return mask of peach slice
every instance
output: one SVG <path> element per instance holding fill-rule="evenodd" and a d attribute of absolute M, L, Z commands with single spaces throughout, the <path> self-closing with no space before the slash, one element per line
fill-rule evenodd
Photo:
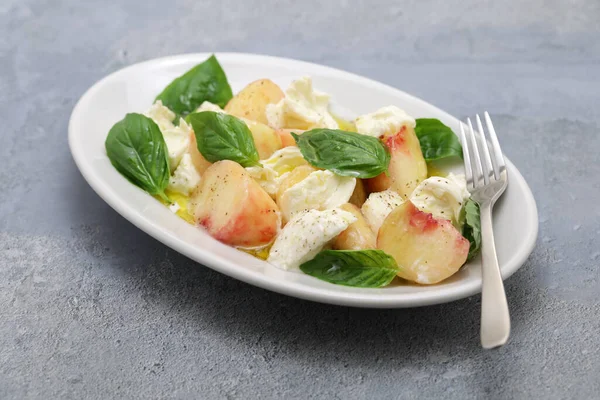
<path fill-rule="evenodd" d="M 383 141 L 389 149 L 391 157 L 387 175 L 383 173 L 373 178 L 367 180 L 367 187 L 370 192 L 376 192 L 385 190 L 389 188 L 397 192 L 406 199 L 423 179 L 427 179 L 427 166 L 422 153 L 418 139 L 414 131 L 410 126 L 404 125 L 398 132 L 390 134 L 384 134 L 382 138 Z"/>
<path fill-rule="evenodd" d="M 366 190 L 370 193 L 381 192 L 386 190 L 390 188 L 392 184 L 392 178 L 388 175 L 391 165 L 391 159 L 390 161 L 390 167 L 388 167 L 388 174 L 382 173 L 372 178 L 364 179 L 364 183 Z"/>
<path fill-rule="evenodd" d="M 212 164 L 204 158 L 197 148 L 197 143 L 195 135 L 193 130 L 190 135 L 190 141 L 188 151 L 191 157 L 192 162 L 201 177 L 204 173 Z"/>
<path fill-rule="evenodd" d="M 299 134 L 303 133 L 304 131 L 305 130 L 297 129 L 279 129 L 276 131 L 280 138 L 282 142 L 282 147 L 296 146 L 297 145 L 295 140 L 291 134 L 293 132 Z"/>
<path fill-rule="evenodd" d="M 286 190 L 308 177 L 312 172 L 317 171 L 317 169 L 309 165 L 302 165 L 295 168 L 288 174 L 282 180 L 278 188 L 276 195 L 276 199 L 279 204 Z"/>
<path fill-rule="evenodd" d="M 367 193 L 362 179 L 357 179 L 356 181 L 356 185 L 353 193 L 349 201 L 348 202 L 358 207 L 359 209 L 364 204 L 367 198 Z"/>
<path fill-rule="evenodd" d="M 333 248 L 339 250 L 355 250 L 376 249 L 376 236 L 370 228 L 366 220 L 357 206 L 353 204 L 347 203 L 340 206 L 339 208 L 352 214 L 358 219 L 335 238 L 332 244 Z"/>
<path fill-rule="evenodd" d="M 268 124 L 266 113 L 266 108 L 268 104 L 276 103 L 284 98 L 284 94 L 277 84 L 268 79 L 260 79 L 249 84 L 227 103 L 224 110 L 228 113 L 237 117 L 244 118 L 259 122 L 263 124 Z"/>
<path fill-rule="evenodd" d="M 281 217 L 278 207 L 272 199 L 255 180 L 251 178 L 244 168 L 232 161 L 225 160 L 214 163 L 205 171 L 199 187 L 190 200 L 190 210 L 196 222 L 205 228 L 211 236 L 220 241 L 229 245 L 247 248 L 254 248 L 267 245 L 274 240 L 281 227 Z"/>
<path fill-rule="evenodd" d="M 246 123 L 252 134 L 255 145 L 261 160 L 269 158 L 274 152 L 282 148 L 282 140 L 275 130 L 267 125 L 248 119 L 240 118 Z"/>
<path fill-rule="evenodd" d="M 377 247 L 389 254 L 396 260 L 400 268 L 399 277 L 422 284 L 434 284 L 442 281 L 457 272 L 467 259 L 470 244 L 448 220 L 434 218 L 431 214 L 419 210 L 410 201 L 406 201 L 391 212 L 385 220 L 379 231 L 377 239 Z"/>

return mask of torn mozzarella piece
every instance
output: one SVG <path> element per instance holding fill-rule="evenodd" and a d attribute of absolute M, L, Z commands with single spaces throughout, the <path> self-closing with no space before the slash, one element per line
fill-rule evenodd
<path fill-rule="evenodd" d="M 247 172 L 255 179 L 268 194 L 274 197 L 278 189 L 281 182 L 290 171 L 299 166 L 308 164 L 297 147 L 286 147 L 276 151 L 268 158 L 261 161 L 262 167 L 246 167 Z"/>
<path fill-rule="evenodd" d="M 416 121 L 403 110 L 395 106 L 390 105 L 382 108 L 372 113 L 359 116 L 355 121 L 355 125 L 358 133 L 379 138 L 380 137 L 387 133 L 394 133 L 399 131 L 405 124 L 413 129 L 416 125 Z"/>
<path fill-rule="evenodd" d="M 342 232 L 351 224 L 356 221 L 356 217 L 347 211 L 336 208 L 322 211 L 316 210 L 309 210 L 296 214 L 283 229 L 277 237 L 271 249 L 267 262 L 286 270 L 295 270 L 303 263 L 312 259 L 323 249 L 326 244 Z"/>
<path fill-rule="evenodd" d="M 191 140 L 189 135 L 185 134 L 177 127 L 176 128 L 163 131 L 163 137 L 167 147 L 170 171 L 173 173 L 177 168 L 182 159 L 183 155 L 187 152 Z"/>
<path fill-rule="evenodd" d="M 199 185 L 201 178 L 194 165 L 190 154 L 185 152 L 179 164 L 170 178 L 167 189 L 174 192 L 180 193 L 187 196 Z"/>
<path fill-rule="evenodd" d="M 322 92 L 313 89 L 311 77 L 303 77 L 294 81 L 285 92 L 285 97 L 275 104 L 268 104 L 266 110 L 266 114 L 269 125 L 275 128 L 309 129 L 318 128 L 323 128 L 338 129 L 337 123 L 328 110 L 329 100 L 330 96 Z"/>
<path fill-rule="evenodd" d="M 174 127 L 173 121 L 175 120 L 176 114 L 167 107 L 163 105 L 162 100 L 157 100 L 150 108 L 145 114 L 145 115 L 153 120 L 158 126 L 161 131 L 162 132 L 169 129 L 173 129 Z"/>
<path fill-rule="evenodd" d="M 225 112 L 219 105 L 212 103 L 208 101 L 204 101 L 198 108 L 195 112 L 211 111 L 221 113 L 225 113 Z"/>
<path fill-rule="evenodd" d="M 181 209 L 181 207 L 177 202 L 173 202 L 173 203 L 168 206 L 170 207 L 168 207 L 171 212 L 176 213 Z"/>
<path fill-rule="evenodd" d="M 434 217 L 449 220 L 458 228 L 462 225 L 462 217 L 461 215 L 464 204 L 470 198 L 470 194 L 467 189 L 464 175 L 455 175 L 450 173 L 446 178 L 435 176 L 426 179 L 417 186 L 410 197 L 411 202 L 419 209 L 428 213 L 431 213 Z"/>
<path fill-rule="evenodd" d="M 328 170 L 321 170 L 312 172 L 304 179 L 287 189 L 279 199 L 279 206 L 283 216 L 286 221 L 291 219 L 294 214 L 302 211 L 311 209 L 324 210 L 334 208 L 348 202 L 353 192 L 356 185 L 356 178 L 350 177 L 339 176 Z"/>
<path fill-rule="evenodd" d="M 394 191 L 388 189 L 384 191 L 371 193 L 368 198 L 362 206 L 361 211 L 363 214 L 373 232 L 377 235 L 380 228 L 384 221 L 391 211 L 403 203 L 403 197 Z"/>
<path fill-rule="evenodd" d="M 164 106 L 159 99 L 151 106 L 146 115 L 154 121 L 158 126 L 164 138 L 167 149 L 169 161 L 169 168 L 172 174 L 175 171 L 183 156 L 188 150 L 192 136 L 192 128 L 186 123 L 184 119 L 180 118 L 178 127 L 173 122 L 176 116 L 170 109 Z"/>

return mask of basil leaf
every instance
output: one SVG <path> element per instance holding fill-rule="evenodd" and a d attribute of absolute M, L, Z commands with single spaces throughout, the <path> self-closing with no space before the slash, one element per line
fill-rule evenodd
<path fill-rule="evenodd" d="M 304 273 L 325 281 L 336 284 L 355 287 L 372 288 L 382 287 L 388 285 L 397 274 L 399 269 L 395 261 L 391 256 L 380 250 L 326 250 L 321 252 L 313 259 L 302 264 L 300 268 Z"/>
<path fill-rule="evenodd" d="M 459 139 L 450 128 L 437 119 L 416 119 L 415 133 L 419 140 L 423 155 L 426 161 L 430 161 L 454 156 L 462 158 L 462 148 Z"/>
<path fill-rule="evenodd" d="M 468 260 L 470 260 L 478 254 L 481 244 L 481 233 L 480 214 L 479 205 L 470 198 L 465 204 L 465 222 L 462 234 L 470 243 L 470 247 L 468 256 Z"/>
<path fill-rule="evenodd" d="M 177 78 L 172 82 L 157 96 L 155 100 L 161 100 L 163 104 L 179 115 L 182 116 L 195 111 L 204 101 L 209 101 L 223 108 L 232 97 L 233 94 L 225 73 L 214 55 L 207 59 L 207 60 L 191 69 L 183 75 Z"/>
<path fill-rule="evenodd" d="M 169 201 L 164 192 L 168 184 L 170 175 L 169 169 L 168 152 L 162 133 L 156 123 L 152 119 L 140 114 L 132 113 L 126 115 L 124 119 L 116 123 L 110 130 L 105 142 L 106 152 L 112 164 L 123 176 L 136 185 L 151 194 L 160 196 L 164 200 Z"/>
<path fill-rule="evenodd" d="M 197 147 L 201 154 L 210 162 L 214 162 L 222 160 L 231 160 L 237 162 L 245 167 L 254 166 L 259 166 L 259 155 L 255 146 L 254 140 L 251 132 L 245 123 L 236 117 L 227 114 L 208 111 L 190 114 L 188 118 L 196 135 Z"/>
<path fill-rule="evenodd" d="M 363 178 L 371 178 L 387 170 L 390 160 L 390 155 L 386 147 L 379 139 L 353 132 L 328 129 L 314 129 L 300 134 L 291 133 L 300 149 L 303 156 L 309 163 L 316 167 L 329 170 L 339 175 Z"/>

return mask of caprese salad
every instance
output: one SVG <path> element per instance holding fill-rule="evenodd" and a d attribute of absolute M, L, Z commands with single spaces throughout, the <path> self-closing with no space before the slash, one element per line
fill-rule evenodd
<path fill-rule="evenodd" d="M 454 133 L 437 119 L 415 119 L 395 105 L 389 105 L 346 122 L 330 113 L 330 96 L 314 88 L 310 77 L 299 77 L 284 91 L 268 78 L 252 82 L 234 96 L 224 71 L 214 55 L 170 83 L 158 96 L 145 114 L 130 113 L 112 127 L 105 141 L 106 152 L 112 164 L 124 177 L 162 202 L 179 216 L 209 233 L 213 238 L 263 259 L 278 268 L 302 272 L 332 283 L 360 287 L 380 287 L 388 285 L 396 277 L 420 284 L 435 284 L 451 276 L 480 250 L 479 209 L 471 199 L 463 175 L 445 174 L 432 168 L 430 162 L 449 157 L 462 157 L 462 149 Z"/>

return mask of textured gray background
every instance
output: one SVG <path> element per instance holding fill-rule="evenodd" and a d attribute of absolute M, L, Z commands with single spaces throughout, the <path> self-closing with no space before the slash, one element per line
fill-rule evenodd
<path fill-rule="evenodd" d="M 600 391 L 600 182 L 598 176 L 600 112 L 600 1 L 593 0 L 486 1 L 482 0 L 394 1 L 216 1 L 182 0 L 169 5 L 154 1 L 0 1 L 0 158 L 0 398 L 442 398 L 598 398 Z M 94 82 L 110 72 L 136 62 L 170 54 L 212 50 L 256 52 L 313 61 L 359 73 L 406 90 L 462 117 L 485 108 L 493 112 L 505 151 L 526 177 L 538 201 L 541 231 L 535 251 L 522 269 L 506 282 L 513 319 L 512 338 L 508 346 L 492 352 L 481 351 L 478 342 L 479 296 L 440 306 L 408 310 L 364 310 L 316 304 L 266 292 L 199 266 L 139 231 L 100 200 L 80 177 L 67 148 L 67 121 L 77 99 Z"/>

